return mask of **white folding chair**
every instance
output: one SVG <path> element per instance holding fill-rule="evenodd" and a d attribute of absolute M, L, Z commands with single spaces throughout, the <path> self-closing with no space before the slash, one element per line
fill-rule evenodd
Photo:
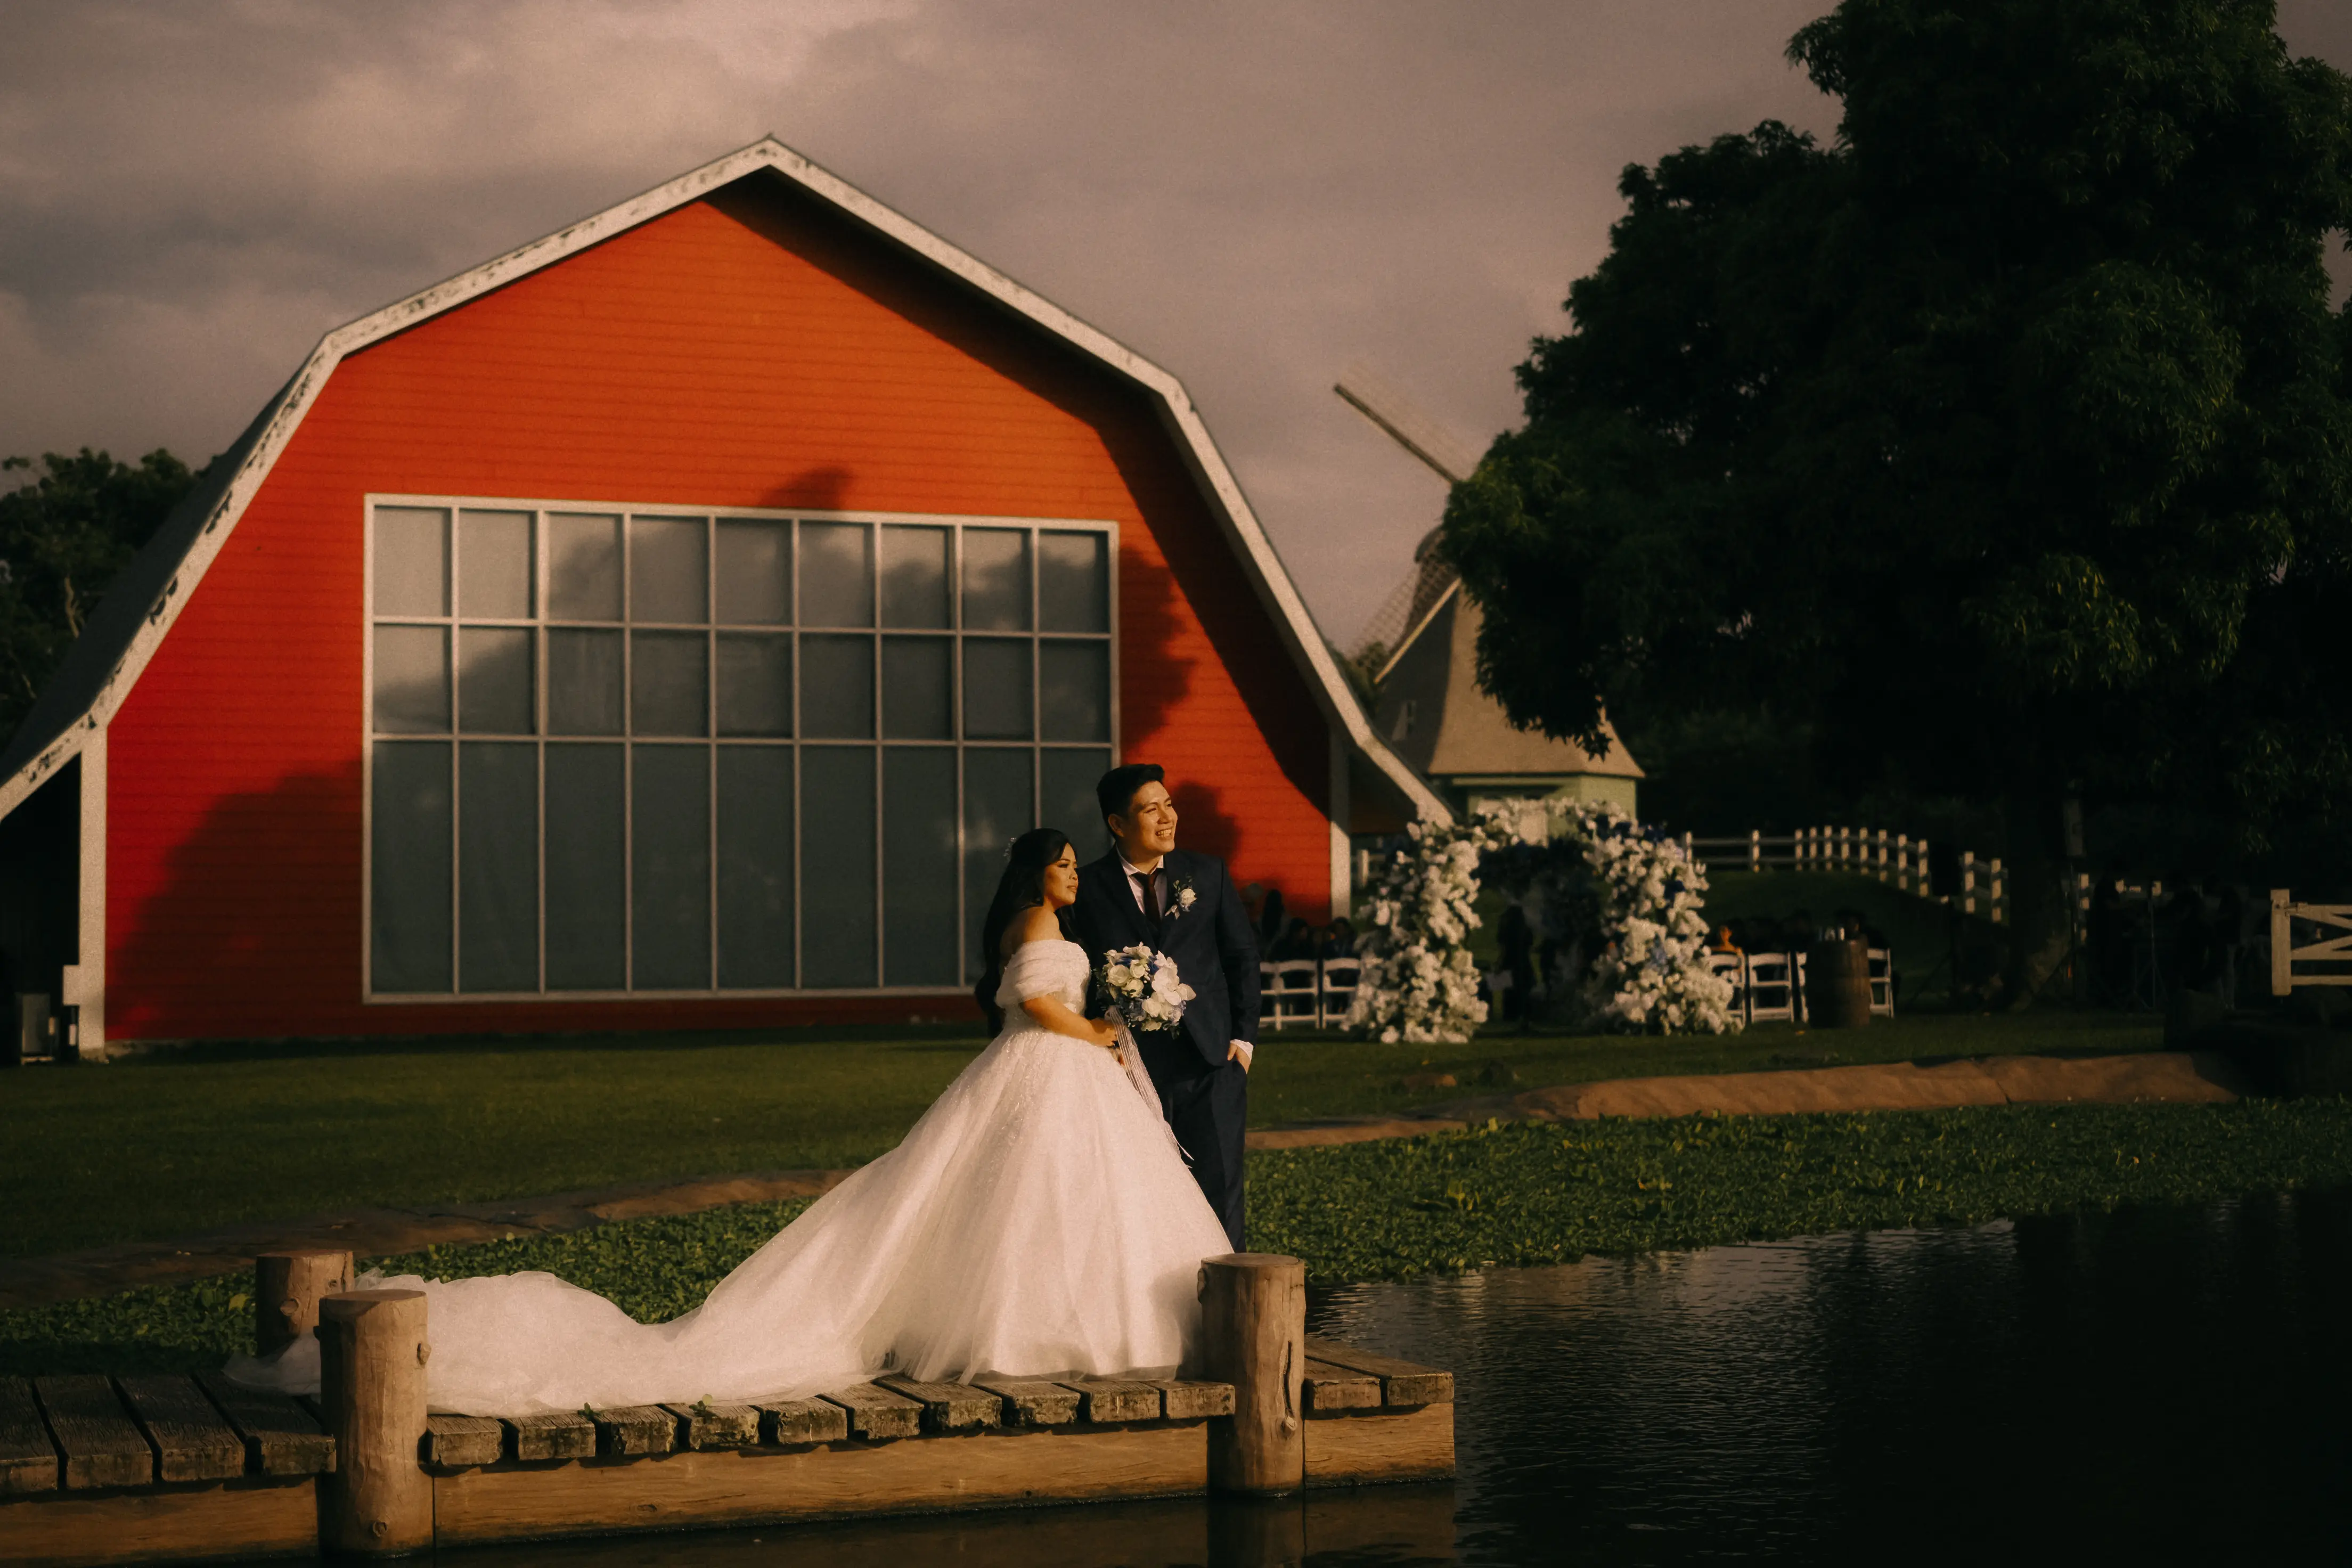
<path fill-rule="evenodd" d="M 1733 994 L 1728 1006 L 1733 1016 L 1745 1018 L 1748 992 L 1746 955 L 1740 952 L 1710 952 L 1706 956 L 1708 968 L 1712 973 L 1728 980 L 1733 986 Z"/>
<path fill-rule="evenodd" d="M 1870 992 L 1870 1015 L 1891 1017 L 1895 1014 L 1892 979 L 1891 948 L 1871 948 L 1867 950 Z"/>
<path fill-rule="evenodd" d="M 1325 1028 L 1344 1027 L 1360 981 L 1360 964 L 1359 960 L 1351 956 L 1328 959 L 1320 963 L 1318 1026 Z"/>
<path fill-rule="evenodd" d="M 1290 960 L 1261 963 L 1261 1021 L 1278 1031 L 1292 1025 L 1313 1027 L 1318 1019 L 1317 965 L 1314 960 Z"/>
<path fill-rule="evenodd" d="M 1747 954 L 1747 1021 L 1752 1023 L 1798 1020 L 1801 954 L 1784 952 L 1753 952 Z"/>

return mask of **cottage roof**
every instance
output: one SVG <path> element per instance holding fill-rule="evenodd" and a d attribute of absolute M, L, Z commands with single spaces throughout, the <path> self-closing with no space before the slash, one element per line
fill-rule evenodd
<path fill-rule="evenodd" d="M 1299 595 L 1181 384 L 1173 374 L 773 139 L 769 137 L 327 333 L 302 365 L 117 580 L 0 758 L 0 816 L 5 816 L 75 756 L 122 701 L 342 358 L 743 178 L 763 175 L 787 180 L 968 287 L 982 299 L 1034 324 L 1150 393 L 1265 608 L 1330 721 L 1343 730 L 1358 751 L 1425 816 L 1451 815 L 1429 785 L 1375 735 Z"/>

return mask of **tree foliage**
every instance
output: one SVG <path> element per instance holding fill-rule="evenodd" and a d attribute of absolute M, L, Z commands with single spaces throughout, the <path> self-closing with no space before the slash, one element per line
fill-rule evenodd
<path fill-rule="evenodd" d="M 14 456 L 0 461 L 0 471 L 33 470 L 32 479 L 0 496 L 0 740 L 13 734 L 114 575 L 150 538 L 196 478 L 183 461 L 159 447 L 131 467 L 85 447 L 74 457 L 46 453 L 38 461 Z"/>
<path fill-rule="evenodd" d="M 2063 795 L 2162 800 L 2261 824 L 2352 785 L 2351 696 L 2325 636 L 2352 587 L 2352 313 L 2331 314 L 2322 247 L 2352 218 L 2352 81 L 2318 61 L 2289 58 L 2267 5 L 2215 0 L 1851 0 L 1797 35 L 1790 55 L 1844 106 L 1832 146 L 1772 122 L 1626 170 L 1608 258 L 1570 290 L 1570 331 L 1538 342 L 1518 373 L 1528 417 L 1452 496 L 1442 545 L 1486 610 L 1480 678 L 1517 721 L 1597 747 L 1604 706 L 1626 725 L 1704 708 L 1770 708 L 1812 744 L 1821 775 L 2007 804 L 2013 856 L 2031 861 Z"/>

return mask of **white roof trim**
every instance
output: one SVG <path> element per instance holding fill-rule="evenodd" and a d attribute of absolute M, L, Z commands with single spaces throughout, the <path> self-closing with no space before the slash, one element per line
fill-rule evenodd
<path fill-rule="evenodd" d="M 276 411 L 207 516 L 193 545 L 85 714 L 0 785 L 0 817 L 79 752 L 87 738 L 106 724 L 138 679 L 343 357 L 761 170 L 777 173 L 1152 392 L 1264 603 L 1317 689 L 1326 714 L 1427 818 L 1450 819 L 1445 803 L 1379 739 L 1335 664 L 1308 612 L 1178 378 L 1076 317 L 770 137 L 327 333 L 278 400 Z"/>

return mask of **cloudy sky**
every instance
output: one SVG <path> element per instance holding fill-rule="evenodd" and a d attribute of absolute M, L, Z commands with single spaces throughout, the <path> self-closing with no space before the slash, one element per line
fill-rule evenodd
<path fill-rule="evenodd" d="M 1785 39 L 1827 0 L 1338 0 L 1172 5 L 1154 0 L 509 0 L 500 3 L 8 0 L 0 84 L 0 452 L 102 446 L 123 457 L 162 445 L 198 461 L 223 447 L 328 329 L 769 132 L 1170 368 L 1187 383 L 1328 633 L 1346 644 L 1384 596 L 1443 502 L 1442 486 L 1328 392 L 1346 365 L 1368 361 L 1475 449 L 1517 416 L 1510 371 L 1534 333 L 1559 331 L 1565 286 L 1603 255 L 1621 166 L 1771 116 L 1827 136 L 1835 109 L 1782 60 Z M 2352 68 L 2352 5 L 2286 0 L 2281 26 L 2291 46 Z"/>

